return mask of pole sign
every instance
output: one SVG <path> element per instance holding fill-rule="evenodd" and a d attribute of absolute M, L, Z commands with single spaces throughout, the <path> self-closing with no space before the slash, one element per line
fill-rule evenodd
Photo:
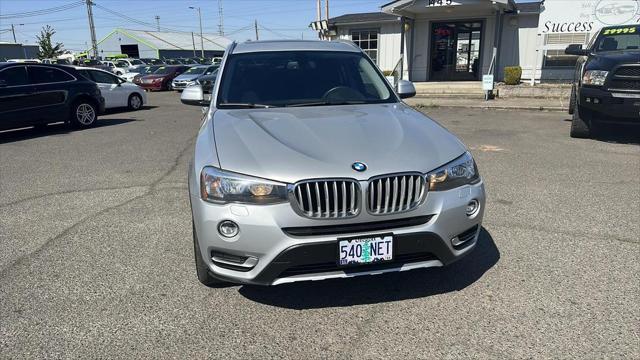
<path fill-rule="evenodd" d="M 603 27 L 614 25 L 630 25 L 640 23 L 640 0 L 548 0 L 543 3 L 541 11 L 538 29 L 538 34 L 561 33 L 589 33 L 593 34 Z"/>
<path fill-rule="evenodd" d="M 482 85 L 483 91 L 492 91 L 494 88 L 494 75 L 490 74 L 491 75 L 483 75 L 482 80 Z"/>

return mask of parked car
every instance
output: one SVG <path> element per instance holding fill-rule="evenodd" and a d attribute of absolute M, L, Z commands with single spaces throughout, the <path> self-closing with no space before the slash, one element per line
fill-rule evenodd
<path fill-rule="evenodd" d="M 199 77 L 195 80 L 195 85 L 200 85 L 202 88 L 205 94 L 211 94 L 213 91 L 213 87 L 215 84 L 218 73 L 218 69 L 217 68 L 214 72 L 208 75 L 203 75 Z"/>
<path fill-rule="evenodd" d="M 38 59 L 9 59 L 5 61 L 11 63 L 41 63 L 42 61 Z"/>
<path fill-rule="evenodd" d="M 140 80 L 140 84 L 144 89 L 152 91 L 153 90 L 171 90 L 171 83 L 173 79 L 184 72 L 189 69 L 189 66 L 183 65 L 174 65 L 172 66 L 162 66 L 153 73 L 148 75 L 143 76 Z"/>
<path fill-rule="evenodd" d="M 103 70 L 90 68 L 77 67 L 78 73 L 88 79 L 97 83 L 100 89 L 101 93 L 105 100 L 105 108 L 113 108 L 126 107 L 132 110 L 139 110 L 147 103 L 145 91 L 141 87 L 116 76 L 109 72 Z"/>
<path fill-rule="evenodd" d="M 42 58 L 41 63 L 46 64 L 51 64 L 66 65 L 70 65 L 70 62 L 66 59 L 43 59 Z"/>
<path fill-rule="evenodd" d="M 139 68 L 134 71 L 127 73 L 125 73 L 122 77 L 129 81 L 130 81 L 137 85 L 141 85 L 141 79 L 143 76 L 151 74 L 158 70 L 161 67 L 166 65 L 153 65 L 151 66 L 147 66 Z M 131 78 L 131 80 L 127 79 Z"/>
<path fill-rule="evenodd" d="M 186 65 L 199 65 L 199 62 L 195 60 L 193 59 L 195 58 L 179 58 L 175 60 L 177 60 L 183 64 Z"/>
<path fill-rule="evenodd" d="M 117 75 L 121 75 L 139 67 L 145 66 L 146 64 L 139 59 L 118 59 L 115 63 L 116 67 L 113 72 Z"/>
<path fill-rule="evenodd" d="M 398 82 L 398 95 L 363 50 L 353 44 L 342 42 L 301 41 L 253 41 L 230 45 L 211 103 L 205 101 L 201 86 L 191 86 L 182 93 L 181 100 L 187 104 L 211 106 L 200 127 L 188 173 L 188 181 L 192 214 L 195 261 L 198 278 L 203 284 L 212 285 L 225 281 L 252 284 L 272 285 L 292 282 L 367 275 L 447 265 L 470 253 L 480 235 L 485 201 L 484 185 L 472 156 L 462 142 L 440 125 L 400 100 L 415 95 L 414 85 L 404 79 Z"/>
<path fill-rule="evenodd" d="M 0 130 L 30 126 L 41 126 L 50 123 L 63 121 L 70 123 L 79 128 L 89 127 L 95 124 L 99 114 L 103 112 L 105 107 L 104 99 L 96 83 L 88 80 L 82 76 L 71 66 L 19 63 L 5 63 L 0 65 L 0 121 Z"/>
<path fill-rule="evenodd" d="M 109 70 L 108 71 L 113 73 L 115 71 L 116 67 L 115 63 L 112 61 L 104 60 L 100 62 L 107 67 L 108 67 Z"/>
<path fill-rule="evenodd" d="M 199 65 L 197 66 L 193 66 L 188 69 L 183 73 L 173 79 L 172 84 L 172 88 L 180 92 L 188 86 L 195 84 L 197 79 L 201 76 L 205 75 L 209 75 L 213 73 L 219 66 L 215 65 Z"/>
<path fill-rule="evenodd" d="M 185 64 L 178 59 L 168 58 L 170 59 L 165 59 L 163 60 L 166 65 L 183 65 Z"/>
<path fill-rule="evenodd" d="M 164 65 L 163 61 L 159 59 L 155 58 L 141 58 L 140 60 L 146 64 L 147 65 Z"/>
<path fill-rule="evenodd" d="M 579 56 L 575 69 L 569 108 L 569 113 L 573 115 L 570 133 L 571 137 L 584 138 L 593 136 L 601 128 L 613 123 L 633 124 L 640 125 L 640 24 L 631 25 L 603 27 L 584 50 L 580 44 L 572 44 L 565 50 L 566 54 Z"/>
<path fill-rule="evenodd" d="M 107 71 L 111 71 L 111 68 L 107 65 L 103 64 L 102 61 L 97 60 L 93 59 L 80 59 L 74 62 L 76 66 L 90 67 L 97 68 Z"/>

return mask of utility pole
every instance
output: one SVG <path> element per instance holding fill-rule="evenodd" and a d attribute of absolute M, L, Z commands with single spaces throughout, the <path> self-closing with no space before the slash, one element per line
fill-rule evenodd
<path fill-rule="evenodd" d="M 15 32 L 14 24 L 11 24 L 11 30 L 13 35 L 14 43 L 18 44 L 17 43 Z"/>
<path fill-rule="evenodd" d="M 188 7 L 191 9 L 195 9 L 198 11 L 199 23 L 200 30 L 201 50 L 201 57 L 203 58 L 205 57 L 204 48 L 203 31 L 202 26 L 201 9 L 200 7 L 194 8 L 196 7 Z"/>
<path fill-rule="evenodd" d="M 317 19 L 316 19 L 318 23 L 321 21 L 321 0 L 317 0 Z M 322 39 L 322 36 L 320 30 L 318 30 L 318 35 L 319 39 Z"/>
<path fill-rule="evenodd" d="M 329 18 L 329 0 L 325 0 L 325 14 L 327 22 L 328 22 Z"/>
<path fill-rule="evenodd" d="M 86 0 L 88 18 L 89 20 L 89 24 L 91 37 L 92 49 L 94 55 L 94 59 L 97 59 L 98 57 L 97 42 L 96 38 L 94 21 L 92 11 L 92 4 L 93 6 L 92 0 Z"/>
<path fill-rule="evenodd" d="M 196 57 L 196 48 L 194 34 L 195 33 L 191 32 L 192 37 L 193 49 L 193 56 Z"/>
<path fill-rule="evenodd" d="M 157 26 L 157 30 L 159 33 L 160 29 L 160 16 L 156 15 L 155 18 Z"/>
<path fill-rule="evenodd" d="M 219 25 L 218 26 L 219 30 L 219 34 L 220 36 L 224 36 L 224 28 L 223 9 L 222 0 L 218 0 L 219 21 Z"/>
<path fill-rule="evenodd" d="M 255 36 L 255 40 L 257 41 L 259 40 L 259 36 L 258 27 L 257 19 L 254 20 Z"/>

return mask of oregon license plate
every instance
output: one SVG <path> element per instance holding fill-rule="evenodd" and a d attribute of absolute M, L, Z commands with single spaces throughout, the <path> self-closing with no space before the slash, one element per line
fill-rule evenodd
<path fill-rule="evenodd" d="M 359 238 L 347 239 L 339 239 L 338 246 L 338 264 L 343 266 L 348 265 L 355 265 L 368 264 L 383 261 L 389 261 L 393 259 L 393 236 L 390 234 Z"/>

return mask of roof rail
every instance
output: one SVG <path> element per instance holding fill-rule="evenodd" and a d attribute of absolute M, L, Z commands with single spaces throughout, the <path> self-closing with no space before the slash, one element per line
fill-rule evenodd
<path fill-rule="evenodd" d="M 357 49 L 361 52 L 362 52 L 362 48 L 361 48 L 352 41 L 350 40 L 342 39 L 338 39 L 336 40 L 331 40 L 333 41 L 343 43 L 351 46 Z"/>
<path fill-rule="evenodd" d="M 236 46 L 237 46 L 238 43 L 235 39 L 229 46 L 226 53 L 231 54 Z"/>

